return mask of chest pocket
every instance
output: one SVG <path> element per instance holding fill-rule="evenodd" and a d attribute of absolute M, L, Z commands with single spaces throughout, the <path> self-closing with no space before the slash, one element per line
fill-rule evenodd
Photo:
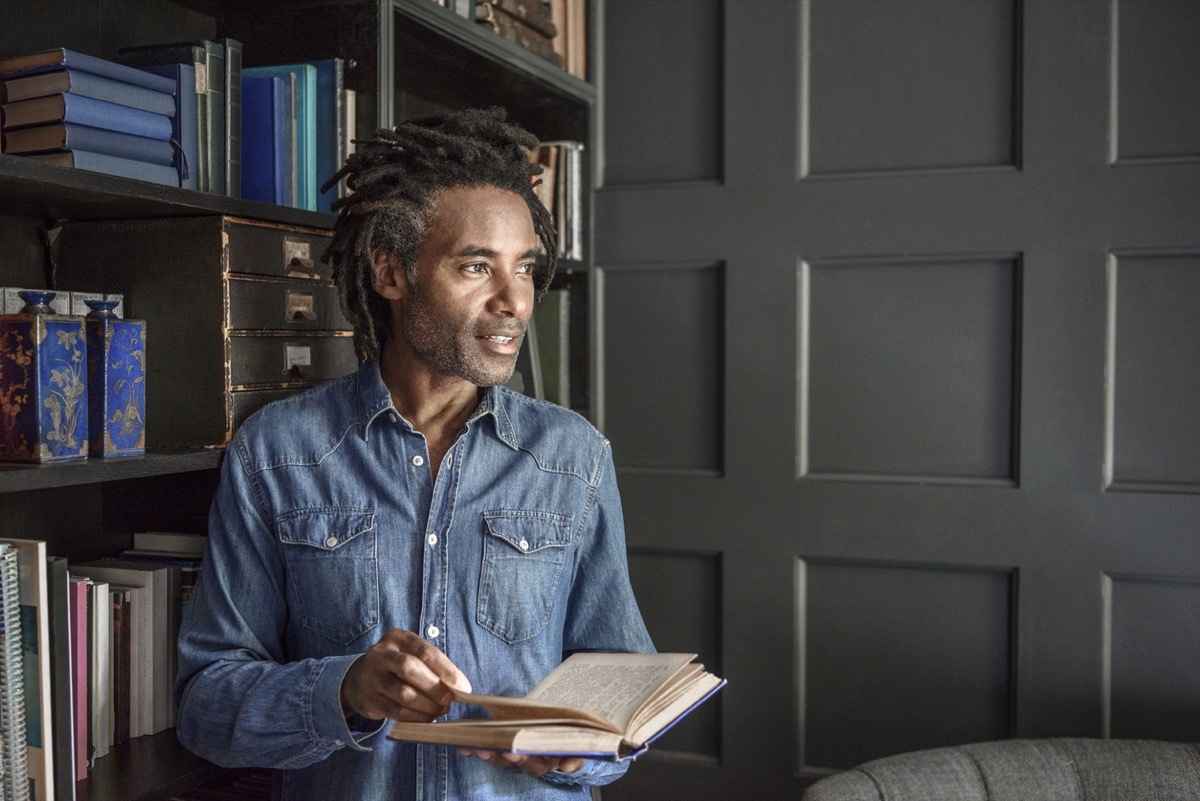
<path fill-rule="evenodd" d="M 571 517 L 536 511 L 490 511 L 483 514 L 484 532 L 483 555 L 477 610 L 478 624 L 509 643 L 533 638 L 545 628 L 550 618 L 562 579 L 569 550 L 572 524 Z"/>
<path fill-rule="evenodd" d="M 287 592 L 290 607 L 302 626 L 344 646 L 379 624 L 379 574 L 374 509 L 320 508 L 296 510 L 277 519 L 277 531 L 287 565 Z"/>

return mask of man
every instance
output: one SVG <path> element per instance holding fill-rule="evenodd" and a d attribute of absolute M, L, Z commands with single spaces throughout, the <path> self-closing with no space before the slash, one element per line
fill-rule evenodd
<path fill-rule="evenodd" d="M 470 111 L 404 124 L 361 145 L 340 174 L 349 184 L 328 254 L 363 364 L 357 373 L 266 407 L 242 426 L 228 448 L 212 513 L 205 571 L 186 611 L 180 638 L 179 737 L 192 751 L 222 765 L 277 767 L 275 796 L 285 799 L 533 799 L 588 796 L 587 786 L 612 782 L 625 766 L 574 759 L 547 759 L 397 742 L 385 737 L 388 721 L 481 716 L 479 709 L 450 704 L 450 688 L 522 696 L 571 651 L 652 651 L 628 581 L 622 518 L 608 442 L 579 415 L 506 389 L 537 295 L 546 289 L 555 264 L 554 234 L 548 214 L 533 192 L 528 150 L 537 140 L 495 111 Z"/>

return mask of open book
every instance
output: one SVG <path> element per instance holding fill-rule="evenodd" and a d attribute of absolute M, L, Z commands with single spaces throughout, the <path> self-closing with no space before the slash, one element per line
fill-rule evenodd
<path fill-rule="evenodd" d="M 393 739 L 539 755 L 577 756 L 617 761 L 637 757 L 650 743 L 727 683 L 692 661 L 696 654 L 575 653 L 544 678 L 524 699 L 456 692 L 456 702 L 481 706 L 491 714 L 491 719 L 466 719 L 427 723 L 394 722 L 389 735 Z"/>

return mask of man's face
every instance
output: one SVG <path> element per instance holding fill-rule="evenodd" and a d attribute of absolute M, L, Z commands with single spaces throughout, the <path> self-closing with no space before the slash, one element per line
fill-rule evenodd
<path fill-rule="evenodd" d="M 493 187 L 460 187 L 442 191 L 435 199 L 435 210 L 417 254 L 417 278 L 399 302 L 399 332 L 419 362 L 439 373 L 483 386 L 506 383 L 511 377 L 533 307 L 535 293 L 533 269 L 540 251 L 528 207 L 520 195 Z"/>

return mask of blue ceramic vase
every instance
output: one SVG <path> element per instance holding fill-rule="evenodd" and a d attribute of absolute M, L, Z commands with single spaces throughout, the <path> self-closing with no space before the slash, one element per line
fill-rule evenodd
<path fill-rule="evenodd" d="M 114 314 L 115 300 L 87 300 L 90 310 L 86 317 L 88 373 L 90 456 L 104 458 L 145 454 L 145 321 L 119 318 Z"/>
<path fill-rule="evenodd" d="M 54 314 L 49 305 L 55 293 L 26 291 L 19 293 L 27 305 L 18 313 L 0 316 L 0 460 L 29 462 L 51 462 L 86 458 L 88 454 L 88 420 L 86 337 L 83 318 Z"/>

